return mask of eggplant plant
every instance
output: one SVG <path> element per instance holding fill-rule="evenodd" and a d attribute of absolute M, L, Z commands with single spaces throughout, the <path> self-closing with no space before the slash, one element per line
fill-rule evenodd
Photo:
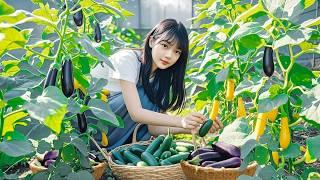
<path fill-rule="evenodd" d="M 85 176 L 92 176 L 89 172 L 80 170 L 90 169 L 89 153 L 90 149 L 90 140 L 97 131 L 106 133 L 109 126 L 123 127 L 122 119 L 115 116 L 109 107 L 108 103 L 100 99 L 103 88 L 107 83 L 106 79 L 92 77 L 90 73 L 97 64 L 104 63 L 111 68 L 113 68 L 108 58 L 115 50 L 128 45 L 126 38 L 130 36 L 138 37 L 133 30 L 128 31 L 133 33 L 119 36 L 115 24 L 134 14 L 122 8 L 118 1 L 108 1 L 100 2 L 92 0 L 65 0 L 53 1 L 41 0 L 39 1 L 29 1 L 37 8 L 30 12 L 26 10 L 16 10 L 9 4 L 4 1 L 0 1 L 0 121 L 0 177 L 9 177 L 7 173 L 15 166 L 27 161 L 36 155 L 58 150 L 59 156 L 49 163 L 53 165 L 48 171 L 35 175 L 45 179 L 51 176 L 62 177 L 74 177 L 78 173 Z M 92 110 L 93 118 L 97 120 L 97 124 L 89 123 L 84 124 L 85 114 L 87 110 Z M 33 32 L 34 27 L 42 28 L 40 34 Z M 77 127 L 76 122 L 82 120 L 81 128 Z M 131 42 L 133 46 L 137 46 Z"/>
<path fill-rule="evenodd" d="M 242 143 L 243 147 L 241 157 L 245 159 L 242 167 L 253 161 L 266 166 L 257 176 L 264 177 L 275 177 L 294 176 L 305 179 L 315 169 L 305 168 L 304 163 L 312 163 L 319 159 L 319 145 L 320 136 L 309 137 L 302 145 L 292 141 L 292 136 L 295 132 L 302 131 L 301 126 L 311 127 L 319 129 L 320 125 L 319 97 L 316 93 L 320 88 L 319 78 L 308 68 L 296 62 L 300 56 L 309 53 L 319 53 L 319 27 L 320 21 L 319 17 L 300 22 L 299 18 L 305 9 L 313 5 L 316 1 L 274 1 L 260 0 L 255 4 L 242 2 L 237 0 L 227 1 L 218 0 L 196 5 L 196 16 L 193 20 L 194 24 L 200 27 L 200 31 L 191 31 L 190 36 L 192 55 L 192 62 L 187 72 L 187 89 L 193 96 L 189 97 L 190 106 L 211 116 L 213 109 L 218 109 L 214 116 L 219 116 L 225 126 L 239 120 L 245 120 L 251 131 L 246 133 L 246 137 Z M 299 175 L 298 170 L 306 172 Z M 215 104 L 219 104 L 219 108 L 215 108 Z"/>

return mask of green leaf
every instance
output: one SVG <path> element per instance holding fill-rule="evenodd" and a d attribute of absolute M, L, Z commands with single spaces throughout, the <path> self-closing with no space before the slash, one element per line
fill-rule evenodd
<path fill-rule="evenodd" d="M 299 156 L 301 154 L 300 149 L 300 145 L 296 143 L 290 143 L 289 147 L 282 152 L 283 154 L 286 158 L 295 158 Z"/>
<path fill-rule="evenodd" d="M 21 122 L 16 122 L 19 120 L 26 117 L 27 115 L 28 117 L 28 113 L 21 111 L 19 112 L 17 112 L 5 115 L 4 120 L 2 136 L 3 136 L 8 132 L 14 131 L 14 127 Z"/>
<path fill-rule="evenodd" d="M 258 2 L 263 4 L 261 5 L 268 11 L 278 18 L 288 19 L 290 21 L 294 23 L 298 22 L 300 18 L 299 17 L 303 12 L 304 8 L 301 2 L 301 0 L 280 0 L 282 1 L 276 0 L 263 0 Z"/>
<path fill-rule="evenodd" d="M 91 82 L 89 87 L 88 90 L 90 96 L 94 96 L 96 93 L 100 93 L 103 88 L 104 87 L 106 86 L 108 81 L 107 79 L 99 78 L 92 78 L 92 82 Z"/>
<path fill-rule="evenodd" d="M 30 116 L 40 121 L 44 122 L 44 124 L 57 133 L 60 133 L 61 129 L 62 119 L 63 121 L 64 116 L 67 112 L 67 104 L 68 100 L 67 99 L 63 94 L 61 90 L 56 87 L 52 86 L 49 86 L 49 87 L 45 89 L 42 95 L 37 97 L 37 98 L 32 100 L 26 104 L 25 104 L 24 108 L 27 109 Z"/>
<path fill-rule="evenodd" d="M 71 144 L 73 144 L 81 153 L 82 154 L 85 156 L 88 156 L 88 151 L 87 146 L 83 140 L 79 138 L 75 138 L 77 139 L 73 139 L 71 142 Z"/>
<path fill-rule="evenodd" d="M 287 103 L 288 99 L 288 95 L 286 94 L 279 94 L 273 98 L 267 98 L 261 99 L 259 98 L 258 108 L 258 112 L 261 113 L 268 112 L 272 110 L 273 109 L 277 108 L 282 105 L 286 103 Z"/>
<path fill-rule="evenodd" d="M 88 171 L 82 170 L 81 171 L 75 172 L 70 173 L 67 177 L 67 180 L 81 180 L 85 179 L 88 180 L 92 180 L 94 179 L 92 175 L 92 173 L 91 175 Z"/>
<path fill-rule="evenodd" d="M 320 159 L 320 135 L 313 137 L 309 137 L 306 141 L 307 146 L 311 159 L 315 158 Z"/>
<path fill-rule="evenodd" d="M 0 152 L 2 152 L 9 156 L 14 157 L 24 156 L 29 154 L 35 151 L 32 145 L 29 141 L 18 141 L 14 140 L 12 141 L 6 141 L 0 142 Z"/>
<path fill-rule="evenodd" d="M 320 92 L 320 85 L 317 85 L 309 91 L 302 95 L 301 98 L 303 102 L 302 103 L 302 111 L 299 115 L 304 116 L 308 119 L 313 121 L 318 124 L 320 124 Z"/>
<path fill-rule="evenodd" d="M 112 64 L 107 57 L 100 53 L 96 48 L 92 42 L 89 38 L 90 37 L 85 36 L 81 38 L 76 38 L 77 40 L 80 44 L 88 53 L 97 58 L 101 62 L 105 62 L 108 66 L 114 70 L 114 68 Z"/>
<path fill-rule="evenodd" d="M 269 160 L 269 156 L 270 158 L 268 150 L 266 147 L 259 145 L 261 146 L 257 146 L 255 149 L 254 157 L 258 164 L 262 165 L 266 164 Z"/>
<path fill-rule="evenodd" d="M 312 29 L 308 28 L 300 28 L 302 29 L 297 29 L 291 30 L 293 29 L 288 30 L 285 35 L 281 37 L 275 41 L 274 40 L 273 47 L 274 49 L 278 49 L 280 47 L 287 45 L 297 45 L 303 42 L 303 41 L 307 41 L 311 37 L 312 31 Z"/>
<path fill-rule="evenodd" d="M 254 82 L 250 80 L 246 79 L 242 81 L 241 81 L 239 85 L 236 87 L 235 92 L 235 96 L 237 96 L 242 93 L 255 93 L 259 90 L 261 85 L 260 81 L 258 82 Z"/>
<path fill-rule="evenodd" d="M 23 12 L 18 10 L 11 14 L 7 15 L 0 16 L 0 27 L 3 28 L 7 28 L 11 27 L 16 23 L 26 18 L 27 16 Z"/>
<path fill-rule="evenodd" d="M 256 34 L 253 34 L 246 36 L 239 39 L 239 43 L 243 46 L 247 48 L 252 48 L 250 49 L 262 47 L 265 43 L 264 39 L 263 39 Z"/>
<path fill-rule="evenodd" d="M 216 81 L 217 83 L 225 81 L 228 77 L 229 73 L 229 66 L 228 68 L 220 70 L 216 77 Z"/>
<path fill-rule="evenodd" d="M 107 104 L 103 101 L 99 99 L 90 99 L 88 106 L 94 115 L 100 119 L 100 120 L 109 122 L 110 123 L 117 127 L 120 125 L 120 124 L 115 115 L 110 108 L 108 104 Z"/>
<path fill-rule="evenodd" d="M 315 76 L 310 69 L 303 66 L 297 63 L 294 63 L 293 67 L 290 72 L 289 75 L 291 82 L 298 86 L 302 85 L 308 88 L 312 88 L 312 81 L 315 77 Z"/>
<path fill-rule="evenodd" d="M 263 167 L 259 170 L 261 171 L 256 172 L 258 173 L 258 177 L 259 177 L 264 180 L 269 179 L 278 179 L 276 178 L 277 176 L 277 172 L 272 165 L 267 165 Z"/>
<path fill-rule="evenodd" d="M 243 159 L 255 148 L 258 144 L 256 140 L 252 139 L 251 139 L 247 141 L 241 146 L 241 159 Z"/>
<path fill-rule="evenodd" d="M 0 29 L 0 56 L 7 51 L 23 48 L 27 40 L 17 29 L 13 28 L 3 28 L 5 29 Z"/>
<path fill-rule="evenodd" d="M 302 0 L 302 1 L 304 5 L 304 7 L 305 9 L 313 5 L 314 4 L 316 0 Z"/>
<path fill-rule="evenodd" d="M 245 142 L 245 137 L 251 132 L 251 128 L 246 121 L 245 121 L 243 117 L 242 119 L 238 119 L 234 121 L 230 124 L 224 127 L 223 131 L 222 132 L 219 137 L 219 141 L 223 141 L 236 146 L 239 147 L 241 147 Z"/>
<path fill-rule="evenodd" d="M 267 33 L 263 28 L 261 24 L 257 22 L 249 22 L 240 26 L 240 28 L 236 30 L 232 36 L 231 35 L 230 40 L 236 40 L 249 35 L 255 34 L 261 38 L 268 37 Z"/>
<path fill-rule="evenodd" d="M 53 8 L 50 9 L 50 8 L 48 3 L 44 5 L 45 4 L 40 3 L 39 6 L 40 8 L 33 11 L 32 13 L 35 15 L 37 15 L 47 19 L 53 22 L 59 21 L 58 20 L 58 10 L 57 10 Z"/>
<path fill-rule="evenodd" d="M 257 4 L 246 10 L 238 16 L 237 17 L 234 22 L 244 21 L 251 16 L 263 10 L 263 8 L 259 2 L 258 4 Z"/>
<path fill-rule="evenodd" d="M 15 10 L 12 6 L 6 3 L 5 1 L 1 0 L 0 3 L 0 15 L 5 15 L 13 13 Z"/>
<path fill-rule="evenodd" d="M 42 154 L 46 152 L 46 151 L 50 151 L 51 149 L 51 145 L 47 142 L 43 140 L 41 140 L 38 145 L 37 150 L 38 153 Z"/>
<path fill-rule="evenodd" d="M 318 17 L 314 19 L 310 19 L 306 21 L 304 21 L 301 25 L 301 27 L 306 27 L 304 28 L 309 27 L 316 26 L 320 24 L 320 17 Z"/>

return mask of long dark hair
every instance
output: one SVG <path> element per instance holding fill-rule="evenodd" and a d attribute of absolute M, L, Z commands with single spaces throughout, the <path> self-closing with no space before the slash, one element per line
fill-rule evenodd
<path fill-rule="evenodd" d="M 186 29 L 182 23 L 177 21 L 173 19 L 165 19 L 158 23 L 147 35 L 145 39 L 144 44 L 142 58 L 142 63 L 140 71 L 140 75 L 142 82 L 143 87 L 149 99 L 159 107 L 161 111 L 173 110 L 179 110 L 179 112 L 184 108 L 185 102 L 185 93 L 184 79 L 188 57 L 189 51 L 189 45 L 188 34 Z M 149 80 L 151 74 L 152 66 L 152 50 L 149 44 L 150 38 L 157 39 L 161 41 L 167 41 L 171 44 L 172 43 L 176 43 L 178 47 L 181 51 L 180 57 L 175 64 L 166 69 L 158 69 L 153 73 L 154 77 L 153 82 Z"/>

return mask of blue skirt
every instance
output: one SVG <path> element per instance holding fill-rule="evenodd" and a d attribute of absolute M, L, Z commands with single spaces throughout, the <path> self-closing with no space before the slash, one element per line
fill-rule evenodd
<path fill-rule="evenodd" d="M 114 113 L 122 118 L 124 122 L 124 128 L 113 127 L 109 126 L 107 135 L 109 142 L 108 146 L 106 147 L 108 151 L 113 149 L 124 144 L 131 143 L 132 141 L 132 135 L 134 130 L 138 123 L 134 122 L 130 116 L 126 107 L 123 96 L 121 92 L 111 93 L 108 98 L 108 102 L 111 109 Z M 150 110 L 155 112 L 159 112 L 158 106 L 154 104 L 150 101 L 141 85 L 137 85 L 138 92 L 142 107 L 142 108 Z M 151 134 L 149 133 L 147 125 L 143 124 L 139 129 L 137 133 L 137 138 L 136 136 L 137 141 L 141 141 L 150 140 Z M 96 140 L 99 144 L 101 141 L 101 133 L 99 132 L 94 136 Z M 95 124 L 92 119 L 88 119 L 88 121 Z M 86 114 L 88 113 L 93 115 L 91 111 L 87 111 Z M 93 148 L 95 147 L 90 146 Z"/>

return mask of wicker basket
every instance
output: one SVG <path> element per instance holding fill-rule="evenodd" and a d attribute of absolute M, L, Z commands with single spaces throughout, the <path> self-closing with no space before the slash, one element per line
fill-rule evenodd
<path fill-rule="evenodd" d="M 218 168 L 204 167 L 193 165 L 187 162 L 188 161 L 184 161 L 180 163 L 183 171 L 186 177 L 186 179 L 191 180 L 205 180 L 218 179 L 229 180 L 233 180 L 237 179 L 237 177 L 243 174 L 251 176 L 253 176 L 255 172 L 257 167 L 257 163 L 255 162 L 251 164 L 244 170 L 240 171 L 240 168 Z"/>
<path fill-rule="evenodd" d="M 32 173 L 34 174 L 44 171 L 48 170 L 47 169 L 47 168 L 43 166 L 39 166 L 36 164 L 40 164 L 41 159 L 38 156 L 31 161 L 29 163 L 29 167 Z M 97 165 L 93 166 L 92 167 L 93 171 L 92 174 L 95 179 L 95 180 L 99 180 L 102 176 L 106 168 L 107 164 L 106 162 L 102 162 Z"/>
<path fill-rule="evenodd" d="M 114 149 L 108 153 L 108 161 L 109 165 L 112 170 L 113 174 L 118 178 L 116 179 L 137 180 L 137 179 L 142 180 L 155 180 L 153 179 L 162 180 L 178 180 L 185 179 L 184 173 L 183 172 L 179 163 L 177 164 L 165 166 L 156 166 L 142 167 L 123 165 L 116 164 L 113 160 L 111 156 L 111 152 L 119 150 L 121 148 L 123 148 L 128 147 L 134 144 L 139 144 L 146 145 L 150 144 L 151 141 L 146 141 L 136 142 L 136 137 L 137 131 L 139 127 L 142 124 L 138 124 L 133 133 L 133 135 L 132 144 L 123 145 L 118 147 Z"/>

